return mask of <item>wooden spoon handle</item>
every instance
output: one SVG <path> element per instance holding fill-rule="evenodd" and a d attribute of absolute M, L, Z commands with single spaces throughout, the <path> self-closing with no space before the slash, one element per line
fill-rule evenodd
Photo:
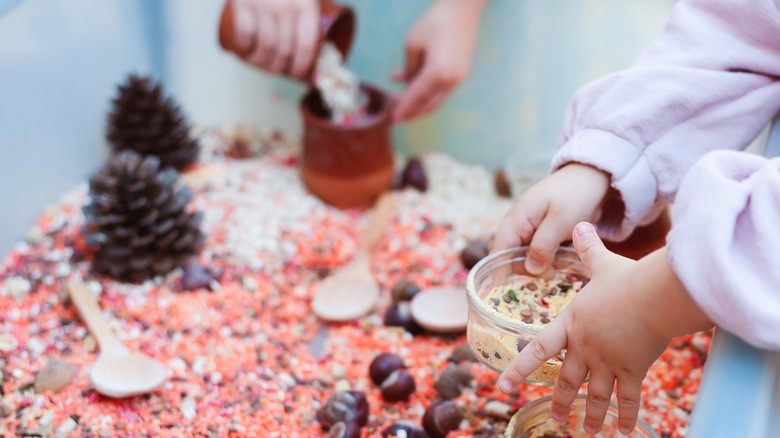
<path fill-rule="evenodd" d="M 360 244 L 360 251 L 367 253 L 372 250 L 384 233 L 392 218 L 396 209 L 396 204 L 395 195 L 391 192 L 387 192 L 381 195 L 375 206 L 373 214 L 370 218 L 366 229 L 363 234 Z"/>
<path fill-rule="evenodd" d="M 116 338 L 103 315 L 96 299 L 93 294 L 89 291 L 84 283 L 74 280 L 70 280 L 67 285 L 71 299 L 78 310 L 82 318 L 86 323 L 90 331 L 95 337 L 100 345 L 101 352 L 110 355 L 124 355 L 129 353 L 125 346 Z"/>

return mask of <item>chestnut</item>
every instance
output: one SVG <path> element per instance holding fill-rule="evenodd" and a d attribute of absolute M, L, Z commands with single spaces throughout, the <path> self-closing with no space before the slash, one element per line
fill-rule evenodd
<path fill-rule="evenodd" d="M 423 331 L 413 318 L 411 312 L 411 302 L 403 301 L 392 303 L 385 313 L 384 320 L 385 326 L 396 327 L 402 327 L 411 334 L 417 334 Z"/>
<path fill-rule="evenodd" d="M 381 394 L 384 399 L 391 402 L 401 401 L 405 401 L 409 399 L 411 395 L 415 391 L 416 387 L 414 379 L 410 373 L 405 369 L 397 369 L 390 374 L 381 384 Z"/>
<path fill-rule="evenodd" d="M 488 243 L 483 240 L 474 240 L 467 244 L 466 246 L 462 251 L 460 256 L 463 266 L 467 269 L 471 269 L 481 260 L 489 254 L 489 250 Z"/>
<path fill-rule="evenodd" d="M 463 414 L 459 406 L 451 401 L 443 401 L 430 406 L 425 412 L 422 423 L 425 430 L 432 438 L 445 438 L 448 433 L 458 428 L 463 418 Z"/>
<path fill-rule="evenodd" d="M 419 158 L 413 157 L 407 161 L 406 165 L 402 173 L 401 180 L 401 185 L 403 188 L 411 186 L 424 193 L 427 189 L 428 182 L 424 166 Z"/>
<path fill-rule="evenodd" d="M 361 392 L 351 391 L 344 391 L 336 393 L 329 398 L 326 403 L 317 413 L 317 418 L 323 429 L 327 431 L 337 423 L 341 422 L 348 423 L 354 423 L 359 426 L 365 426 L 368 420 L 369 406 L 365 394 Z"/>
<path fill-rule="evenodd" d="M 328 432 L 328 438 L 361 438 L 360 426 L 353 422 L 338 422 L 331 427 Z"/>
<path fill-rule="evenodd" d="M 450 400 L 456 398 L 461 395 L 463 388 L 471 385 L 473 378 L 470 368 L 468 366 L 450 365 L 443 371 L 434 384 L 436 390 L 444 400 Z"/>
<path fill-rule="evenodd" d="M 465 361 L 472 362 L 477 362 L 478 360 L 468 343 L 463 343 L 454 348 L 448 360 L 451 362 L 458 363 Z"/>
<path fill-rule="evenodd" d="M 415 297 L 420 290 L 418 286 L 408 279 L 404 278 L 394 285 L 391 291 L 393 302 L 410 301 Z"/>
<path fill-rule="evenodd" d="M 369 375 L 371 379 L 375 384 L 380 385 L 396 370 L 404 368 L 404 364 L 400 356 L 392 353 L 382 353 L 373 359 L 369 367 Z"/>
<path fill-rule="evenodd" d="M 418 425 L 409 421 L 398 420 L 383 430 L 382 435 L 383 438 L 404 436 L 407 438 L 428 438 L 428 434 Z"/>

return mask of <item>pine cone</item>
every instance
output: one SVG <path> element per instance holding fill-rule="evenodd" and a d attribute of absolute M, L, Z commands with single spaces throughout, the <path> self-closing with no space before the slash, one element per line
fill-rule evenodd
<path fill-rule="evenodd" d="M 160 160 L 153 156 L 143 157 L 129 150 L 112 156 L 102 168 L 89 179 L 90 199 L 83 209 L 86 221 L 84 228 L 87 242 L 94 250 L 93 268 L 99 273 L 108 275 L 122 281 L 137 283 L 154 276 L 169 273 L 174 267 L 184 266 L 190 257 L 194 255 L 203 243 L 204 237 L 199 228 L 202 217 L 201 213 L 188 212 L 186 208 L 193 195 L 187 188 L 177 188 L 178 174 L 173 168 L 160 169 Z"/>
<path fill-rule="evenodd" d="M 120 85 L 118 95 L 113 101 L 114 108 L 109 116 L 107 138 L 115 152 L 128 149 L 133 150 L 143 155 L 157 155 L 164 166 L 171 166 L 181 171 L 197 160 L 199 149 L 197 141 L 189 136 L 190 127 L 180 110 L 171 98 L 164 98 L 160 84 L 155 84 L 149 77 L 130 75 L 124 85 Z"/>

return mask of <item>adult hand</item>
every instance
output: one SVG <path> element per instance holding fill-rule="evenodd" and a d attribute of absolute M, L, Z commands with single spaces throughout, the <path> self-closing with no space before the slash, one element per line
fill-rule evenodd
<path fill-rule="evenodd" d="M 315 0 L 232 0 L 235 37 L 239 52 L 248 54 L 245 58 L 248 62 L 268 72 L 302 78 L 308 73 L 308 69 L 313 63 L 318 39 L 319 25 L 318 21 L 319 11 L 319 3 Z"/>
<path fill-rule="evenodd" d="M 609 188 L 609 175 L 590 166 L 577 163 L 571 163 L 559 169 L 524 192 L 515 202 L 495 234 L 491 248 L 492 252 L 516 246 L 525 245 L 530 246 L 525 268 L 531 273 L 539 274 L 543 272 L 551 265 L 560 243 L 570 238 L 572 228 L 580 221 L 594 221 L 599 213 L 600 206 Z"/>
<path fill-rule="evenodd" d="M 393 73 L 392 79 L 407 83 L 408 87 L 399 97 L 394 116 L 395 121 L 405 121 L 428 114 L 440 106 L 453 90 L 469 76 L 472 60 L 477 41 L 480 16 L 487 0 L 439 0 L 415 23 L 406 40 L 406 59 L 404 68 Z"/>
<path fill-rule="evenodd" d="M 642 383 L 648 369 L 664 350 L 672 337 L 708 328 L 713 324 L 689 296 L 668 262 L 666 248 L 660 249 L 637 262 L 612 253 L 605 248 L 592 225 L 580 222 L 573 231 L 573 242 L 580 258 L 592 274 L 591 280 L 536 338 L 521 351 L 499 379 L 499 389 L 509 392 L 548 359 L 566 347 L 566 354 L 554 388 L 551 415 L 558 422 L 565 419 L 584 379 L 589 375 L 586 403 L 586 412 L 583 428 L 587 433 L 597 433 L 603 424 L 616 381 L 619 413 L 618 426 L 621 433 L 628 434 L 634 429 L 639 414 Z"/>

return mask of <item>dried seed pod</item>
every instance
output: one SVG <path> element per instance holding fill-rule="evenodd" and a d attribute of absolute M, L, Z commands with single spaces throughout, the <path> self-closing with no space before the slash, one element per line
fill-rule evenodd
<path fill-rule="evenodd" d="M 451 401 L 443 401 L 430 406 L 426 411 L 423 418 L 423 426 L 426 432 L 433 438 L 445 438 L 448 433 L 458 428 L 463 418 L 463 414 L 459 406 Z"/>
<path fill-rule="evenodd" d="M 509 182 L 503 169 L 499 169 L 494 176 L 494 184 L 496 192 L 499 196 L 508 198 L 512 196 L 511 186 Z"/>
<path fill-rule="evenodd" d="M 428 434 L 418 425 L 409 421 L 402 420 L 398 420 L 386 428 L 382 432 L 382 437 L 384 438 L 405 436 L 407 438 L 428 438 Z"/>
<path fill-rule="evenodd" d="M 393 300 L 395 302 L 407 301 L 411 301 L 416 294 L 420 292 L 420 288 L 408 279 L 404 278 L 394 285 L 391 291 Z"/>
<path fill-rule="evenodd" d="M 415 157 L 408 160 L 402 174 L 401 181 L 401 186 L 404 188 L 410 186 L 424 193 L 427 189 L 428 182 L 425 169 L 420 159 Z"/>
<path fill-rule="evenodd" d="M 404 368 L 403 360 L 398 355 L 391 353 L 382 353 L 374 358 L 371 363 L 369 369 L 369 375 L 371 379 L 375 384 L 380 385 L 396 370 Z"/>
<path fill-rule="evenodd" d="M 466 269 L 471 269 L 481 260 L 489 254 L 489 247 L 487 242 L 483 240 L 475 240 L 466 245 L 466 246 L 461 253 L 461 262 Z"/>
<path fill-rule="evenodd" d="M 381 392 L 382 396 L 385 400 L 393 402 L 400 401 L 404 401 L 408 400 L 412 393 L 415 391 L 416 387 L 414 379 L 406 369 L 397 369 L 390 374 L 381 384 Z"/>
<path fill-rule="evenodd" d="M 464 387 L 470 386 L 473 379 L 470 367 L 465 365 L 450 365 L 441 374 L 434 384 L 434 387 L 444 400 L 450 400 L 456 398 L 461 394 Z"/>
<path fill-rule="evenodd" d="M 338 422 L 331 427 L 328 432 L 328 438 L 361 438 L 360 426 L 353 422 Z"/>
<path fill-rule="evenodd" d="M 334 425 L 339 422 L 350 423 L 354 423 L 361 427 L 366 425 L 368 418 L 369 406 L 364 393 L 352 391 L 343 391 L 335 393 L 317 413 L 317 418 L 323 429 L 327 431 Z"/>
<path fill-rule="evenodd" d="M 422 328 L 415 321 L 412 316 L 410 303 L 407 301 L 392 303 L 385 313 L 384 322 L 385 326 L 394 327 L 402 327 L 407 331 L 413 334 L 417 334 L 422 332 Z"/>

